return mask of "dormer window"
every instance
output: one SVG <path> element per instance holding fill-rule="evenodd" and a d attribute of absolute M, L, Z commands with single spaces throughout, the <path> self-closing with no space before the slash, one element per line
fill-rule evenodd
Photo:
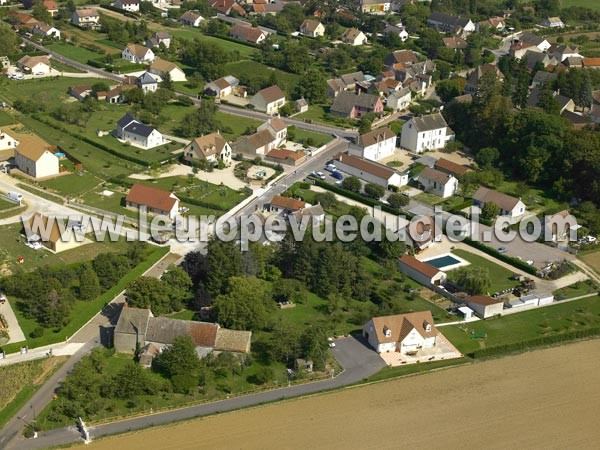
<path fill-rule="evenodd" d="M 431 324 L 427 323 L 429 322 L 424 322 L 423 326 L 426 332 L 430 332 L 431 330 Z"/>
<path fill-rule="evenodd" d="M 391 337 L 391 329 L 390 329 L 386 326 L 384 326 L 384 336 L 387 337 Z"/>

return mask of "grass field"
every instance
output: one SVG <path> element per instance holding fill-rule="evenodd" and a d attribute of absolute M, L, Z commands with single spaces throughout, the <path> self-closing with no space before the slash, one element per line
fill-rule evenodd
<path fill-rule="evenodd" d="M 461 352 L 468 353 L 483 348 L 526 341 L 546 336 L 600 326 L 600 297 L 596 296 L 575 301 L 522 312 L 491 320 L 480 321 L 464 325 L 455 325 L 443 327 L 442 332 Z M 473 339 L 471 333 L 487 335 L 479 339 Z"/>
<path fill-rule="evenodd" d="M 11 84 L 0 85 L 0 98 L 6 99 L 12 101 L 17 99 L 34 98 L 38 101 L 50 104 L 56 104 L 57 101 L 66 99 L 68 96 L 67 91 L 69 86 L 78 85 L 93 85 L 94 83 L 106 81 L 98 78 L 79 78 L 75 79 L 66 77 L 50 77 L 48 78 L 42 78 L 31 80 L 21 80 L 23 81 L 11 80 Z"/>
<path fill-rule="evenodd" d="M 296 142 L 303 143 L 301 142 L 307 141 L 311 142 L 310 146 L 311 145 L 315 147 L 320 147 L 328 142 L 334 138 L 330 135 L 326 134 L 307 130 L 298 128 L 296 128 L 294 140 Z"/>
<path fill-rule="evenodd" d="M 104 57 L 106 53 L 101 53 L 90 50 L 84 47 L 63 43 L 55 43 L 47 46 L 49 48 L 53 51 L 63 56 L 74 60 L 81 63 L 86 64 L 90 60 L 98 60 Z M 108 53 L 112 53 L 116 55 L 121 53 L 116 49 L 112 48 L 113 51 Z"/>
<path fill-rule="evenodd" d="M 0 211 L 2 211 L 13 208 L 18 207 L 18 204 L 16 204 L 12 202 L 0 197 Z"/>
<path fill-rule="evenodd" d="M 595 10 L 600 11 L 600 3 L 596 0 L 560 0 L 560 4 L 562 8 L 566 8 L 574 6 L 590 8 Z"/>
<path fill-rule="evenodd" d="M 238 52 L 241 58 L 250 58 L 258 53 L 258 49 L 239 43 L 230 41 L 216 37 L 206 35 L 198 30 L 188 27 L 176 29 L 161 27 L 175 37 L 188 40 L 199 40 L 220 47 L 224 50 Z M 150 28 L 158 28 L 156 27 L 150 26 Z"/>
<path fill-rule="evenodd" d="M 0 110 L 0 126 L 4 126 L 9 125 L 15 123 L 13 116 L 6 111 L 2 110 Z"/>
<path fill-rule="evenodd" d="M 600 347 L 597 340 L 537 351 L 511 357 L 470 364 L 436 372 L 289 400 L 230 413 L 215 415 L 96 440 L 88 445 L 77 447 L 93 450 L 111 450 L 121 448 L 132 450 L 150 450 L 172 448 L 191 450 L 198 448 L 224 449 L 244 447 L 250 449 L 280 449 L 283 443 L 303 442 L 296 447 L 319 449 L 399 448 L 398 421 L 410 421 L 410 426 L 401 427 L 401 448 L 432 448 L 557 449 L 566 448 L 593 449 L 600 438 L 600 430 L 597 426 L 597 406 L 600 401 L 600 392 L 597 387 L 600 364 Z M 457 418 L 468 425 L 468 433 L 457 425 Z M 528 417 L 544 417 L 544 420 L 522 420 Z M 343 432 L 333 432 L 343 424 Z"/>
<path fill-rule="evenodd" d="M 598 292 L 598 285 L 593 281 L 589 279 L 588 280 L 582 281 L 577 282 L 571 285 L 557 290 L 553 292 L 553 294 L 557 300 L 560 300 L 572 298 L 588 294 L 595 292 Z"/>
<path fill-rule="evenodd" d="M 63 72 L 72 73 L 83 73 L 85 72 L 81 70 L 69 65 L 63 63 L 53 58 L 51 61 L 51 65 L 53 69 Z"/>
<path fill-rule="evenodd" d="M 509 288 L 518 286 L 519 282 L 514 280 L 510 280 L 511 275 L 513 275 L 513 272 L 491 261 L 487 258 L 482 257 L 461 249 L 451 251 L 458 256 L 468 261 L 473 265 L 485 268 L 489 271 L 491 283 L 490 293 L 498 292 Z M 452 279 L 453 275 L 457 269 L 448 272 L 449 278 Z"/>
<path fill-rule="evenodd" d="M 297 115 L 296 118 L 303 120 L 309 120 L 322 123 L 345 127 L 350 126 L 352 122 L 350 119 L 345 119 L 345 118 L 329 116 L 329 105 L 310 105 L 308 111 L 304 113 Z"/>
<path fill-rule="evenodd" d="M 67 357 L 55 357 L 51 358 L 20 363 L 0 367 L 0 428 L 15 414 L 21 409 L 46 379 L 66 361 Z"/>
<path fill-rule="evenodd" d="M 73 173 L 69 175 L 65 175 L 49 180 L 40 182 L 39 185 L 65 196 L 76 196 L 91 190 L 103 181 L 102 180 L 88 172 L 84 172 L 81 176 L 76 173 Z"/>
<path fill-rule="evenodd" d="M 580 256 L 580 259 L 593 269 L 599 274 L 600 274 L 600 250 L 598 250 L 598 251 Z"/>
<path fill-rule="evenodd" d="M 225 72 L 238 78 L 243 77 L 249 77 L 253 79 L 269 80 L 272 74 L 274 73 L 279 87 L 287 93 L 288 95 L 292 93 L 301 76 L 295 74 L 272 68 L 261 63 L 249 60 L 240 61 L 229 63 L 225 65 Z"/>

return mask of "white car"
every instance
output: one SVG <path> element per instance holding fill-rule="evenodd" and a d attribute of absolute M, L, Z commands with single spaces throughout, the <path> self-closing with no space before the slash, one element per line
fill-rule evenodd
<path fill-rule="evenodd" d="M 327 345 L 329 345 L 329 348 L 335 348 L 336 346 L 335 342 L 331 342 Z"/>
<path fill-rule="evenodd" d="M 45 75 L 45 72 L 37 71 L 39 72 L 35 72 L 34 75 L 38 76 L 42 76 Z"/>
<path fill-rule="evenodd" d="M 24 79 L 24 75 L 21 73 L 16 73 L 15 75 L 14 73 L 13 79 L 18 80 L 22 80 Z"/>
<path fill-rule="evenodd" d="M 316 172 L 316 176 L 322 180 L 325 180 L 326 178 L 324 173 L 322 172 Z"/>

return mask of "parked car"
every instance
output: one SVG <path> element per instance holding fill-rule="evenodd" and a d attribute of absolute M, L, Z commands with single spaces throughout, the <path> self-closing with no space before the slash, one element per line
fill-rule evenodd
<path fill-rule="evenodd" d="M 338 180 L 343 180 L 344 177 L 343 176 L 339 171 L 336 170 L 331 173 L 331 175 L 332 177 L 337 179 Z"/>
<path fill-rule="evenodd" d="M 507 251 L 506 247 L 499 247 L 498 250 L 499 253 L 506 253 Z"/>
<path fill-rule="evenodd" d="M 325 170 L 333 173 L 334 172 L 336 171 L 336 167 L 335 164 L 330 163 L 325 166 Z"/>
<path fill-rule="evenodd" d="M 34 75 L 39 76 L 41 76 L 45 75 L 45 72 L 39 71 L 37 72 L 35 72 Z"/>
<path fill-rule="evenodd" d="M 0 304 L 4 304 L 7 300 L 7 298 L 4 293 L 0 292 Z"/>
<path fill-rule="evenodd" d="M 316 172 L 316 177 L 322 179 L 320 180 L 325 180 L 326 178 L 326 177 L 324 173 L 319 171 L 320 172 Z"/>

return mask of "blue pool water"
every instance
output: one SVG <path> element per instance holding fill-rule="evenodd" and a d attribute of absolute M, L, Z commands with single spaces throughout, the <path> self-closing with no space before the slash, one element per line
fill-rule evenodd
<path fill-rule="evenodd" d="M 439 269 L 452 265 L 457 264 L 459 264 L 461 261 L 449 255 L 444 255 L 446 256 L 443 256 L 426 261 L 426 263 L 427 263 Z"/>

